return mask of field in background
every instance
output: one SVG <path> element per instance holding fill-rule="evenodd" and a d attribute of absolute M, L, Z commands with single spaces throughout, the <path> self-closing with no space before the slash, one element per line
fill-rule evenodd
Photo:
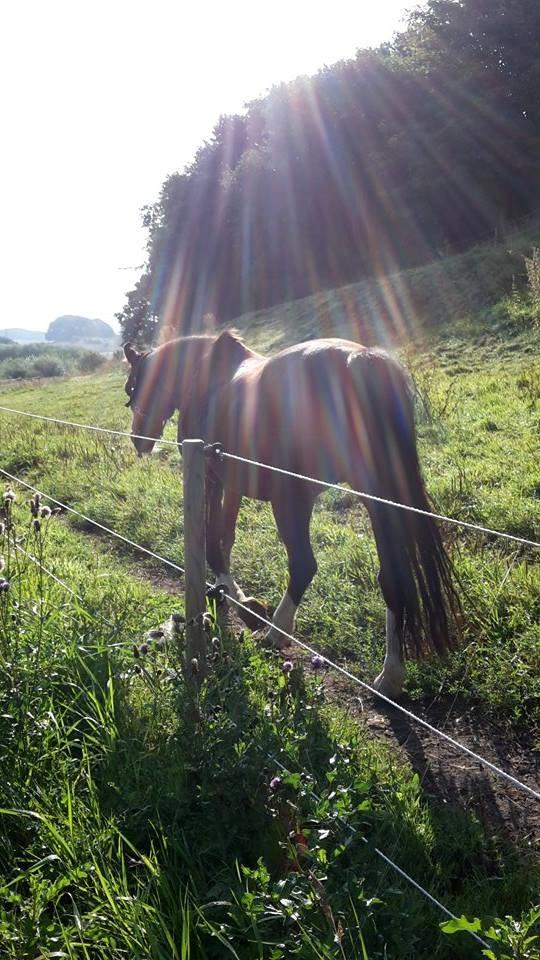
<path fill-rule="evenodd" d="M 510 912 L 521 918 L 517 931 L 500 927 L 516 958 L 540 878 L 531 846 L 510 850 L 501 838 L 484 834 L 473 811 L 460 812 L 428 799 L 410 768 L 325 697 L 325 679 L 282 674 L 280 660 L 252 643 L 225 636 L 215 645 L 212 678 L 201 704 L 203 723 L 194 727 L 173 648 L 133 659 L 132 647 L 175 606 L 155 585 L 159 570 L 127 547 L 120 550 L 79 518 L 58 517 L 48 521 L 44 543 L 31 528 L 24 494 L 19 495 L 17 520 L 28 550 L 48 563 L 84 600 L 84 605 L 11 556 L 9 603 L 1 607 L 1 741 L 5 767 L 0 869 L 4 884 L 0 929 L 12 958 L 41 955 L 188 957 L 187 939 L 194 956 L 256 958 L 360 956 L 414 958 L 479 956 L 480 948 L 463 933 L 441 939 L 431 907 L 376 861 L 372 847 L 380 846 L 459 913 L 490 918 Z M 399 346 L 416 385 L 421 454 L 428 487 L 442 513 L 540 541 L 540 340 L 534 305 L 523 285 L 508 296 L 477 293 L 478 305 L 417 331 L 415 340 Z M 465 644 L 448 662 L 408 666 L 407 689 L 413 698 L 456 693 L 496 721 L 509 738 L 527 732 L 532 747 L 540 742 L 540 568 L 537 551 L 472 532 L 448 531 L 465 598 Z M 142 462 L 124 439 L 88 434 L 0 413 L 0 466 L 174 561 L 182 563 L 180 458 L 167 446 Z M 319 572 L 301 608 L 297 632 L 368 680 L 379 671 L 383 653 L 384 608 L 376 582 L 376 555 L 365 512 L 349 494 L 330 492 L 321 497 L 312 527 Z M 9 389 L 0 394 L 0 403 L 41 414 L 128 429 L 120 369 L 81 380 Z M 234 572 L 244 589 L 275 604 L 286 583 L 286 561 L 267 506 L 245 502 L 233 556 Z M 251 346 L 272 349 L 319 333 L 353 335 L 347 289 L 327 294 L 328 315 L 307 300 L 237 321 Z M 460 290 L 497 286 L 504 249 L 487 247 L 449 262 L 445 289 L 454 287 L 458 262 L 482 264 Z M 388 281 L 392 288 L 429 288 L 428 305 L 443 288 L 438 265 Z M 530 253 L 531 235 L 515 237 L 514 248 Z"/>
<path fill-rule="evenodd" d="M 91 349 L 79 346 L 60 345 L 49 343 L 32 343 L 28 344 L 12 343 L 4 343 L 0 338 L 0 380 L 17 380 L 58 377 L 93 373 L 106 361 L 99 345 Z"/>

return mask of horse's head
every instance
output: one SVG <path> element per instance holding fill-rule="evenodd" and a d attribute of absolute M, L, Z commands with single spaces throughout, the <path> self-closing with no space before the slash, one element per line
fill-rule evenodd
<path fill-rule="evenodd" d="M 133 414 L 131 430 L 133 443 L 139 455 L 151 452 L 156 440 L 161 437 L 166 422 L 172 415 L 175 407 L 172 403 L 170 385 L 163 378 L 163 357 L 158 350 L 141 353 L 129 341 L 123 348 L 126 359 L 130 365 L 130 371 L 125 386 L 125 390 L 129 398 L 126 406 L 131 407 Z"/>
<path fill-rule="evenodd" d="M 233 331 L 227 330 L 218 335 L 196 335 L 178 338 L 168 341 L 151 351 L 142 354 L 130 343 L 124 344 L 124 354 L 130 366 L 130 372 L 124 388 L 129 397 L 127 405 L 133 410 L 132 431 L 133 442 L 140 455 L 152 451 L 156 439 L 161 437 L 165 424 L 177 408 L 185 415 L 196 413 L 198 406 L 203 408 L 209 393 L 218 390 L 220 386 L 229 381 L 243 360 L 252 354 Z M 195 422 L 188 417 L 188 429 Z"/>

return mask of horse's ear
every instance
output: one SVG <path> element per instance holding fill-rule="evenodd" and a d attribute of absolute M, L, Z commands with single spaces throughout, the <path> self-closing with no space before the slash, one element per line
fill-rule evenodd
<path fill-rule="evenodd" d="M 222 347 L 225 350 L 233 348 L 233 349 L 239 344 L 243 344 L 243 342 L 238 331 L 233 328 L 229 328 L 222 331 L 216 339 L 214 346 L 214 350 L 221 350 Z"/>
<path fill-rule="evenodd" d="M 133 365 L 140 359 L 141 355 L 130 341 L 123 345 L 123 349 L 126 360 L 132 365 Z"/>
<path fill-rule="evenodd" d="M 218 377 L 226 376 L 239 365 L 245 357 L 247 352 L 245 346 L 236 331 L 231 329 L 226 329 L 215 339 L 212 349 L 211 357 L 212 369 L 211 376 Z"/>

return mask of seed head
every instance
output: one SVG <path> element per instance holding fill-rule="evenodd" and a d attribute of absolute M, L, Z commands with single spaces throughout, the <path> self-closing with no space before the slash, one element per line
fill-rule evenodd
<path fill-rule="evenodd" d="M 16 495 L 11 488 L 7 488 L 3 494 L 3 500 L 5 504 L 13 503 L 16 499 Z"/>
<path fill-rule="evenodd" d="M 0 582 L 0 593 L 4 593 L 9 591 L 10 587 L 10 582 L 6 579 L 1 577 Z"/>
<path fill-rule="evenodd" d="M 283 662 L 282 667 L 283 672 L 287 674 L 289 673 L 293 670 L 294 666 L 292 662 L 288 660 L 287 660 Z"/>
<path fill-rule="evenodd" d="M 40 508 L 39 514 L 43 519 L 47 519 L 51 517 L 52 513 L 51 508 L 45 505 Z"/>
<path fill-rule="evenodd" d="M 32 522 L 33 528 L 38 533 L 41 527 L 41 524 L 39 519 L 35 518 Z"/>

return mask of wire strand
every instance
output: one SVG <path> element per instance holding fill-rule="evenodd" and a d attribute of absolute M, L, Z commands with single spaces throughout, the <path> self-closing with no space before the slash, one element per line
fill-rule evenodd
<path fill-rule="evenodd" d="M 0 405 L 0 411 L 25 416 L 30 418 L 60 425 L 67 426 L 130 439 L 135 439 L 150 440 L 155 443 L 159 443 L 171 445 L 177 447 L 181 447 L 181 442 L 174 440 L 152 437 L 144 435 L 135 434 L 125 431 L 121 431 L 89 424 L 82 423 L 40 415 Z"/>
<path fill-rule="evenodd" d="M 308 644 L 288 633 L 229 594 L 225 593 L 225 597 L 239 607 L 245 610 L 264 624 L 272 628 L 294 643 L 313 655 L 318 657 L 331 667 L 339 672 L 368 691 L 373 695 L 412 720 L 446 741 L 499 776 L 504 778 L 539 801 L 540 793 L 522 782 L 450 736 L 432 725 L 427 721 L 418 716 L 356 676 L 315 649 Z"/>
<path fill-rule="evenodd" d="M 14 482 L 18 483 L 30 490 L 43 496 L 50 501 L 60 507 L 72 513 L 111 535 L 137 549 L 155 559 L 159 560 L 184 575 L 185 571 L 184 568 L 150 550 L 94 519 L 73 508 L 15 476 L 4 469 L 0 467 L 0 473 L 7 477 Z"/>
<path fill-rule="evenodd" d="M 384 505 L 408 511 L 450 524 L 514 542 L 540 549 L 540 542 L 510 534 L 467 521 L 428 511 L 347 487 L 341 484 L 324 481 L 269 464 L 221 451 L 223 458 L 243 463 L 316 485 L 326 489 L 334 489 L 361 499 L 380 503 Z M 0 405 L 0 411 L 14 414 L 61 425 L 133 439 L 147 440 L 157 443 L 166 444 L 181 448 L 182 444 L 178 441 L 146 436 L 77 422 L 39 415 L 9 407 Z"/>
<path fill-rule="evenodd" d="M 540 542 L 531 540 L 476 524 L 432 512 L 353 489 L 340 484 L 323 481 L 278 467 L 242 457 L 222 451 L 223 457 L 293 478 L 329 489 L 334 489 L 347 494 L 351 494 L 359 498 L 379 503 L 425 516 L 451 524 L 463 527 L 537 548 L 540 548 Z"/>
<path fill-rule="evenodd" d="M 426 897 L 429 901 L 435 905 L 447 916 L 454 920 L 458 920 L 457 916 L 397 864 L 380 849 L 374 846 L 370 848 L 388 865 Z M 354 836 L 358 837 L 361 841 L 369 846 L 369 840 L 364 836 L 359 834 L 356 828 L 345 820 L 339 813 L 336 819 L 342 823 Z M 489 949 L 489 944 L 473 931 L 466 930 L 473 938 L 483 946 Z M 274 757 L 270 760 L 275 763 L 283 772 L 287 773 L 291 772 L 276 758 Z M 320 799 L 315 792 L 311 789 L 312 796 L 320 803 Z"/>

